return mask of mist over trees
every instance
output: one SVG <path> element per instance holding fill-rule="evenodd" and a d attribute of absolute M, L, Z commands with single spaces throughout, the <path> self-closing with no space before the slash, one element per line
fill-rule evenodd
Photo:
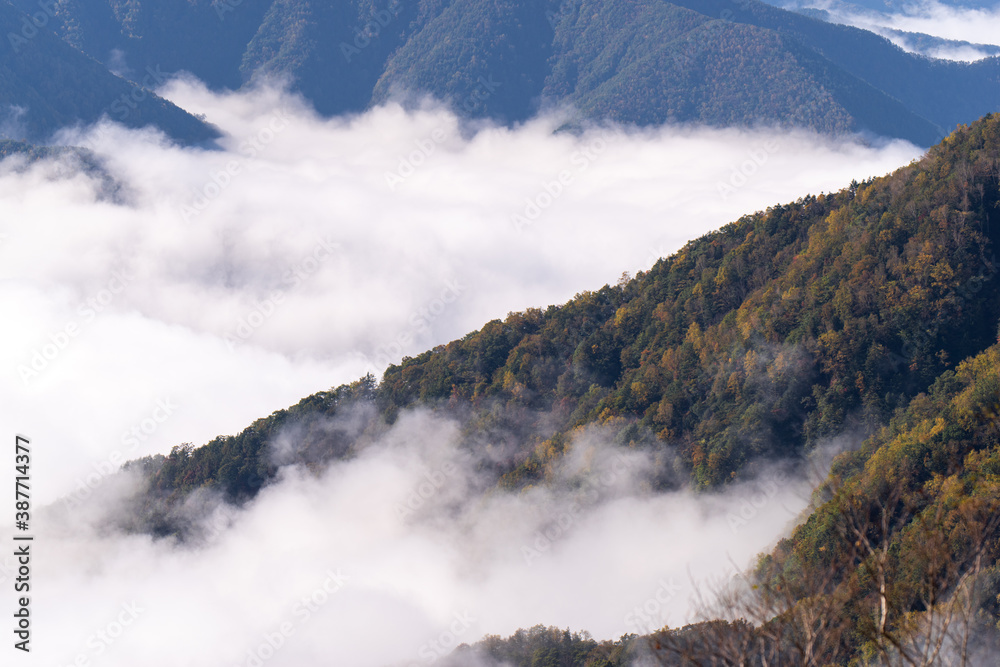
<path fill-rule="evenodd" d="M 837 455 L 805 521 L 745 573 L 703 586 L 702 622 L 611 642 L 543 626 L 459 649 L 449 660 L 517 665 L 786 664 L 974 665 L 996 651 L 1000 541 L 999 359 L 996 248 L 1000 226 L 1000 119 L 994 114 L 957 131 L 918 161 L 887 176 L 750 215 L 696 241 L 642 273 L 555 307 L 518 313 L 387 369 L 380 382 L 373 376 L 307 398 L 256 423 L 241 433 L 130 463 L 147 479 L 128 526 L 133 530 L 184 536 L 182 502 L 196 490 L 214 490 L 236 505 L 251 499 L 291 462 L 319 472 L 330 462 L 348 460 L 385 432 L 405 410 L 422 406 L 460 422 L 462 448 L 483 454 L 479 468 L 496 493 L 552 483 L 571 440 L 590 424 L 611 428 L 618 446 L 649 454 L 656 488 L 718 489 L 750 476 L 774 460 L 799 459 L 848 430 L 864 444 Z M 288 444 L 276 458 L 275 442 L 283 436 Z"/>

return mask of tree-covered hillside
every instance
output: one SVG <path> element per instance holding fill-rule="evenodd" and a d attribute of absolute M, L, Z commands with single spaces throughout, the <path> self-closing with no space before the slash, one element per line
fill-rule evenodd
<path fill-rule="evenodd" d="M 859 449 L 841 454 L 815 497 L 811 516 L 738 582 L 705 593 L 711 603 L 701 611 L 705 621 L 681 628 L 665 628 L 644 638 L 632 635 L 600 643 L 574 633 L 538 627 L 504 639 L 489 637 L 471 647 L 462 647 L 453 655 L 457 665 L 470 653 L 485 665 L 555 664 L 588 667 L 640 664 L 685 665 L 994 665 L 1000 645 L 1000 343 L 951 365 L 938 350 L 944 369 L 925 390 L 898 404 L 886 421 Z M 978 163 L 998 179 L 997 120 L 991 118 L 954 134 L 914 168 L 914 183 L 930 184 L 933 175 L 960 186 L 956 202 L 965 201 L 961 164 Z M 908 354 L 923 345 L 929 351 L 945 338 L 958 338 L 960 328 L 976 323 L 978 317 L 966 308 L 973 303 L 996 304 L 996 287 L 973 277 L 957 295 L 966 316 L 950 327 L 937 318 L 942 309 L 926 313 L 917 338 L 905 345 L 896 361 L 910 365 L 900 371 L 919 371 L 921 354 Z M 849 334 L 846 318 L 835 343 L 841 357 L 871 360 L 871 351 L 855 345 L 859 330 Z M 997 225 L 995 198 L 979 227 L 988 231 Z M 882 180 L 857 190 L 852 201 L 875 195 Z M 852 295 L 836 290 L 854 303 L 871 297 L 855 282 Z M 987 281 L 996 270 L 991 255 L 985 258 Z M 854 265 L 858 276 L 871 267 L 862 259 Z M 935 268 L 945 265 L 933 262 L 925 286 L 930 288 Z M 867 375 L 859 371 L 857 387 L 861 391 Z M 935 209 L 941 217 L 949 210 L 945 204 Z M 840 216 L 837 210 L 827 217 L 832 224 Z M 968 213 L 964 203 L 950 212 Z M 937 218 L 943 230 L 947 217 Z"/>
<path fill-rule="evenodd" d="M 154 469 L 153 489 L 174 498 L 203 486 L 221 489 L 232 498 L 248 498 L 275 473 L 266 451 L 269 438 L 295 423 L 303 462 L 316 463 L 349 455 L 358 442 L 414 405 L 463 412 L 471 433 L 510 432 L 497 483 L 513 489 L 547 475 L 575 427 L 595 422 L 633 422 L 632 434 L 642 433 L 680 455 L 696 485 L 708 488 L 738 477 L 762 458 L 797 455 L 849 427 L 873 432 L 947 371 L 996 342 L 1000 304 L 994 251 L 1000 232 L 998 169 L 1000 162 L 1000 115 L 958 130 L 919 161 L 888 175 L 829 195 L 811 196 L 746 217 L 691 243 L 633 279 L 581 294 L 567 304 L 512 314 L 452 342 L 388 368 L 378 385 L 372 378 L 312 396 L 255 424 L 236 437 L 221 437 L 199 449 L 179 448 Z M 329 420 L 358 404 L 368 406 L 365 418 L 339 430 Z"/>
<path fill-rule="evenodd" d="M 680 446 L 697 482 L 706 485 L 724 482 L 756 456 L 796 452 L 842 430 L 852 419 L 873 428 L 946 369 L 994 341 L 1000 302 L 993 297 L 998 281 L 992 250 L 1000 237 L 997 184 L 1000 118 L 993 116 L 954 134 L 919 163 L 833 195 L 808 198 L 744 218 L 694 242 L 630 282 L 583 295 L 561 307 L 512 315 L 464 338 L 388 369 L 377 394 L 388 413 L 414 403 L 438 400 L 486 401 L 492 399 L 565 415 L 566 426 L 617 416 L 634 416 L 666 442 Z M 546 463 L 540 454 L 525 464 L 525 475 Z"/>

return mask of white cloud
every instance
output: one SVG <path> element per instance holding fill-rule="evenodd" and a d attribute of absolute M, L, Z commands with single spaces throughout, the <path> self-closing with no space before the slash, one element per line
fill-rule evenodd
<path fill-rule="evenodd" d="M 983 50 L 968 46 L 952 47 L 944 46 L 929 49 L 926 55 L 934 58 L 957 61 L 972 62 L 991 56 Z"/>
<path fill-rule="evenodd" d="M 255 665 L 254 656 L 272 666 L 335 664 L 363 666 L 430 664 L 460 643 L 538 623 L 589 629 L 595 636 L 609 638 L 685 622 L 694 582 L 727 570 L 732 562 L 743 566 L 788 528 L 808 501 L 807 482 L 774 475 L 716 496 L 677 491 L 655 494 L 645 481 L 650 467 L 643 453 L 606 445 L 610 434 L 595 428 L 581 434 L 553 486 L 537 486 L 518 495 L 478 495 L 475 455 L 457 447 L 457 424 L 421 412 L 404 414 L 391 432 L 349 462 L 335 464 L 319 477 L 287 467 L 280 482 L 265 489 L 245 512 L 230 510 L 224 521 L 208 518 L 209 539 L 195 548 L 108 533 L 106 523 L 130 489 L 126 479 L 102 488 L 100 503 L 49 520 L 37 535 L 35 659 L 66 666 L 79 656 L 103 665 Z"/>
<path fill-rule="evenodd" d="M 956 8 L 933 0 L 927 0 L 908 6 L 904 12 L 890 15 L 889 27 L 905 31 L 927 34 L 946 39 L 969 42 L 975 44 L 1000 45 L 1000 6 L 987 9 Z"/>
<path fill-rule="evenodd" d="M 894 11 L 879 12 L 858 7 L 854 5 L 828 0 L 808 1 L 802 2 L 791 2 L 791 6 L 812 7 L 828 11 L 832 22 L 861 28 L 882 35 L 904 50 L 936 58 L 970 62 L 989 57 L 992 53 L 969 46 L 920 46 L 913 40 L 901 35 L 897 31 L 927 35 L 957 42 L 967 42 L 972 45 L 987 45 L 1000 46 L 1000 6 L 978 9 L 951 6 L 934 0 L 923 0 L 909 3 Z"/>

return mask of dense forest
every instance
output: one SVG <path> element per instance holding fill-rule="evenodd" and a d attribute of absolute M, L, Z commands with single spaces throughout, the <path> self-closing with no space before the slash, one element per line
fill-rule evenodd
<path fill-rule="evenodd" d="M 391 99 L 418 101 L 428 94 L 447 102 L 462 116 L 517 123 L 548 109 L 571 104 L 587 116 L 643 125 L 688 121 L 715 126 L 783 125 L 808 127 L 826 133 L 862 132 L 907 139 L 924 147 L 933 144 L 958 124 L 974 121 L 1000 104 L 1000 58 L 991 58 L 972 64 L 932 60 L 905 52 L 874 33 L 820 21 L 753 0 L 565 0 L 477 2 L 473 0 L 349 0 L 334 3 L 311 0 L 144 0 L 89 2 L 66 0 L 52 5 L 41 31 L 53 30 L 70 47 L 143 86 L 147 71 L 190 72 L 214 88 L 235 89 L 266 77 L 284 78 L 323 114 L 355 113 Z M 39 11 L 34 0 L 10 0 L 28 14 Z M 99 88 L 75 91 L 86 100 Z M 46 35 L 44 52 L 53 51 L 51 35 Z"/>
<path fill-rule="evenodd" d="M 268 447 L 280 432 L 296 443 L 290 461 L 320 472 L 326 462 L 353 457 L 409 408 L 424 407 L 461 420 L 463 447 L 491 449 L 495 490 L 516 490 L 549 480 L 577 428 L 603 423 L 616 432 L 618 444 L 670 454 L 693 487 L 710 491 L 753 475 L 765 461 L 801 457 L 839 434 L 852 433 L 860 446 L 838 456 L 807 520 L 731 588 L 721 589 L 701 624 L 603 643 L 563 630 L 541 627 L 459 649 L 515 665 L 620 665 L 641 656 L 675 664 L 746 664 L 945 664 L 943 655 L 972 654 L 996 641 L 1000 544 L 1000 366 L 998 276 L 994 252 L 1000 236 L 1000 114 L 960 128 L 916 162 L 880 178 L 749 215 L 695 241 L 636 276 L 556 306 L 512 314 L 477 331 L 349 385 L 320 392 L 254 423 L 240 434 L 129 463 L 148 481 L 127 523 L 131 529 L 185 537 L 180 505 L 194 490 L 215 490 L 237 505 L 254 497 L 279 472 Z"/>

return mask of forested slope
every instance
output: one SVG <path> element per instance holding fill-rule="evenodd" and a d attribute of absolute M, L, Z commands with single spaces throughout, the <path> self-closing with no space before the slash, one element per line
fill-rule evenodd
<path fill-rule="evenodd" d="M 583 424 L 625 419 L 635 433 L 679 453 L 696 485 L 709 488 L 737 477 L 761 459 L 797 455 L 849 428 L 873 432 L 947 371 L 996 342 L 1000 305 L 994 249 L 1000 234 L 997 185 L 1000 154 L 1000 116 L 990 116 L 953 134 L 922 160 L 885 177 L 747 216 L 691 243 L 633 279 L 580 295 L 566 304 L 509 315 L 461 338 L 388 368 L 378 384 L 373 377 L 316 395 L 256 423 L 238 436 L 220 438 L 204 447 L 178 449 L 158 468 L 152 479 L 157 492 L 176 497 L 201 486 L 219 488 L 233 498 L 251 497 L 275 472 L 266 454 L 268 439 L 279 429 L 298 424 L 303 460 L 312 463 L 349 455 L 361 439 L 394 421 L 399 411 L 416 405 L 463 413 L 470 432 L 507 433 L 498 484 L 513 488 L 543 477 L 566 445 L 568 432 Z M 365 406 L 365 419 L 331 432 L 330 419 L 357 405 Z"/>

